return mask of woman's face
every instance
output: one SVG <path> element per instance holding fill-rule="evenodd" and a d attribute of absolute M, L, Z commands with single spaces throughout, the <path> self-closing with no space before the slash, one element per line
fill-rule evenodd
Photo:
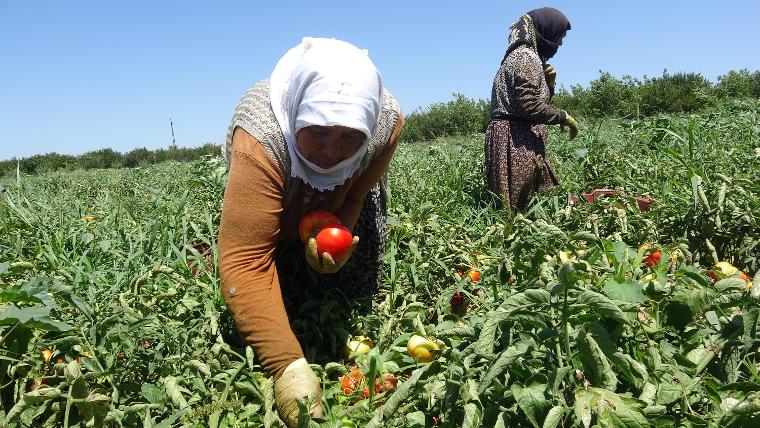
<path fill-rule="evenodd" d="M 297 148 L 305 158 L 321 168 L 328 169 L 340 162 L 354 155 L 364 141 L 365 135 L 364 133 L 355 129 L 343 126 L 323 126 L 313 125 L 300 129 L 296 135 Z"/>

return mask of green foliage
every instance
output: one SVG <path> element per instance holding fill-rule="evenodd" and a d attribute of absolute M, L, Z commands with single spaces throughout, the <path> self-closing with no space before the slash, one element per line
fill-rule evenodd
<path fill-rule="evenodd" d="M 708 105 L 714 97 L 712 85 L 701 75 L 694 73 L 678 73 L 671 75 L 664 71 L 661 77 L 646 79 L 639 89 L 642 115 L 650 115 L 660 113 L 671 113 L 694 112 Z"/>
<path fill-rule="evenodd" d="M 600 77 L 590 82 L 588 89 L 576 84 L 569 92 L 563 88 L 556 94 L 552 103 L 579 116 L 592 117 L 618 117 L 635 118 L 662 113 L 673 113 L 694 112 L 714 104 L 721 94 L 720 85 L 716 87 L 698 73 L 682 73 L 670 74 L 665 70 L 661 77 L 646 78 L 642 81 L 626 75 L 620 80 L 609 73 L 600 71 Z M 735 98 L 741 95 L 729 95 L 729 92 L 722 91 L 727 94 L 723 97 Z M 731 81 L 741 80 L 741 85 L 746 85 L 742 78 L 737 79 L 732 77 Z"/>
<path fill-rule="evenodd" d="M 376 345 L 367 355 L 313 366 L 321 378 L 326 426 L 422 427 L 431 426 L 756 426 L 760 419 L 760 377 L 758 370 L 760 275 L 760 199 L 759 100 L 731 101 L 698 113 L 597 121 L 572 141 L 552 129 L 547 153 L 563 185 L 537 195 L 526 212 L 517 214 L 497 208 L 483 181 L 482 133 L 399 145 L 390 170 L 389 230 L 384 279 L 371 309 L 342 322 L 346 301 L 318 292 L 290 315 L 305 352 L 323 358 L 340 333 L 369 336 Z M 274 405 L 272 380 L 263 373 L 252 350 L 235 341 L 219 290 L 217 233 L 227 168 L 217 154 L 195 162 L 163 164 L 125 170 L 55 172 L 25 178 L 0 194 L 0 415 L 3 426 L 280 426 Z M 431 337 L 441 345 L 434 362 L 418 364 L 406 352 L 406 341 L 413 333 Z M 569 198 L 601 186 L 623 190 L 625 195 L 569 204 Z M 754 280 L 714 273 L 714 282 L 707 276 L 716 259 L 729 260 Z M 655 200 L 650 211 L 640 212 L 632 196 L 646 196 Z M 643 262 L 655 248 L 663 253 L 657 263 Z M 483 273 L 476 283 L 463 273 L 471 268 Z M 356 385 L 344 387 L 345 375 L 357 374 Z M 455 308 L 449 301 L 458 292 L 465 305 Z"/>
<path fill-rule="evenodd" d="M 466 135 L 485 131 L 489 121 L 491 112 L 490 103 L 484 100 L 478 101 L 466 98 L 463 94 L 454 94 L 454 100 L 444 103 L 436 103 L 426 108 L 417 110 L 407 115 L 401 141 L 418 141 L 453 135 Z"/>
<path fill-rule="evenodd" d="M 600 76 L 589 83 L 588 87 L 573 85 L 568 91 L 560 87 L 552 99 L 551 104 L 572 113 L 575 117 L 598 118 L 608 117 L 627 118 L 638 118 L 659 114 L 696 112 L 711 106 L 719 105 L 721 101 L 760 97 L 760 71 L 751 73 L 745 69 L 738 72 L 732 71 L 718 78 L 718 83 L 714 85 L 699 74 L 693 73 L 680 73 L 670 74 L 666 71 L 659 77 L 639 79 L 626 75 L 619 79 L 607 72 L 600 71 Z M 417 109 L 408 115 L 401 140 L 408 142 L 423 141 L 446 136 L 463 135 L 484 132 L 490 120 L 490 101 L 469 99 L 461 94 L 453 94 L 454 99 L 445 103 L 436 103 L 424 108 Z"/>
<path fill-rule="evenodd" d="M 760 70 L 751 73 L 746 69 L 742 69 L 737 72 L 732 70 L 725 75 L 718 78 L 718 83 L 716 89 L 720 97 L 732 99 L 760 98 Z"/>
<path fill-rule="evenodd" d="M 53 153 L 32 156 L 18 160 L 14 159 L 0 161 L 0 177 L 7 177 L 14 176 L 16 172 L 17 162 L 19 167 L 19 172 L 26 175 L 34 175 L 61 170 L 70 171 L 76 169 L 104 169 L 125 167 L 130 168 L 149 165 L 167 161 L 177 161 L 184 162 L 197 160 L 206 155 L 217 155 L 219 151 L 219 145 L 208 143 L 202 146 L 193 148 L 180 148 L 175 146 L 165 149 L 149 150 L 145 148 L 136 148 L 124 154 L 115 151 L 109 148 L 88 152 L 78 156 L 64 155 Z"/>

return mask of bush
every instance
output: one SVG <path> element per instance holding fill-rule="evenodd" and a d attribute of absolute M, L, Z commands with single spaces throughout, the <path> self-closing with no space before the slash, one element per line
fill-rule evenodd
<path fill-rule="evenodd" d="M 444 103 L 436 103 L 424 109 L 417 109 L 406 117 L 404 129 L 401 137 L 402 141 L 421 141 L 449 135 L 461 135 L 480 132 L 484 132 L 489 122 L 491 113 L 490 102 L 483 100 L 477 100 L 470 99 L 461 94 L 454 93 L 454 100 Z"/>
<path fill-rule="evenodd" d="M 647 79 L 639 86 L 638 91 L 641 101 L 641 113 L 645 115 L 664 113 L 694 112 L 711 104 L 715 97 L 711 83 L 698 73 L 678 73 L 670 76 L 665 70 L 662 77 Z"/>
<path fill-rule="evenodd" d="M 720 97 L 726 99 L 735 99 L 760 98 L 760 71 L 756 71 L 751 74 L 746 68 L 739 71 L 730 71 L 725 75 L 719 77 L 716 89 Z"/>
<path fill-rule="evenodd" d="M 641 99 L 639 91 L 637 89 L 639 82 L 630 76 L 624 76 L 623 80 L 619 80 L 609 73 L 605 72 L 601 72 L 600 78 L 591 82 L 588 93 L 588 113 L 596 117 L 606 117 L 610 116 L 623 117 L 633 117 L 639 115 Z"/>

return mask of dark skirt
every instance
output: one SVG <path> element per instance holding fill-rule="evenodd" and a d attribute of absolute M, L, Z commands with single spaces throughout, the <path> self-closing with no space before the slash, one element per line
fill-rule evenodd
<path fill-rule="evenodd" d="M 354 235 L 359 236 L 360 240 L 351 257 L 341 269 L 334 274 L 318 274 L 307 265 L 304 253 L 304 244 L 297 240 L 287 240 L 279 243 L 275 255 L 275 261 L 286 306 L 300 306 L 304 299 L 331 292 L 336 298 L 359 299 L 371 297 L 378 289 L 382 276 L 382 263 L 387 237 L 387 199 L 379 184 L 376 184 L 364 199 L 362 209 L 354 230 Z"/>
<path fill-rule="evenodd" d="M 514 210 L 522 210 L 527 207 L 532 196 L 536 192 L 559 184 L 555 174 L 545 157 L 545 146 L 547 138 L 548 126 L 544 124 L 532 125 L 526 121 L 518 120 L 492 120 L 487 127 L 485 139 L 485 177 L 489 190 L 503 197 L 505 202 Z"/>

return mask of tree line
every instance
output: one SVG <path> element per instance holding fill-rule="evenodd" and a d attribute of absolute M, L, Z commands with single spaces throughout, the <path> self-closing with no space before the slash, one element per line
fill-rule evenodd
<path fill-rule="evenodd" d="M 629 76 L 618 78 L 607 72 L 600 71 L 600 76 L 586 86 L 574 85 L 569 88 L 560 87 L 552 100 L 553 105 L 571 112 L 575 116 L 589 119 L 606 117 L 635 118 L 665 113 L 684 113 L 693 112 L 731 100 L 750 99 L 760 99 L 760 71 L 751 72 L 746 70 L 732 71 L 719 77 L 715 84 L 697 73 L 669 73 L 665 70 L 661 76 L 639 79 Z M 109 148 L 88 152 L 78 156 L 50 153 L 23 158 L 0 161 L 0 177 L 12 176 L 16 172 L 17 164 L 22 174 L 36 174 L 59 170 L 121 168 L 130 168 L 167 161 L 189 161 L 220 153 L 220 145 L 208 143 L 200 147 L 192 148 L 171 147 L 166 149 L 149 150 L 145 148 L 138 148 L 122 154 Z M 407 117 L 401 140 L 408 142 L 427 140 L 448 135 L 460 135 L 484 132 L 490 119 L 490 100 L 470 99 L 461 94 L 453 94 L 453 100 L 434 104 L 411 112 Z"/>
<path fill-rule="evenodd" d="M 177 161 L 181 162 L 199 159 L 203 156 L 220 154 L 220 145 L 208 143 L 200 147 L 186 148 L 175 146 L 153 150 L 145 148 L 137 148 L 125 153 L 120 153 L 109 148 L 92 151 L 77 156 L 54 153 L 36 155 L 18 160 L 14 159 L 0 161 L 0 177 L 14 176 L 16 172 L 17 165 L 21 174 L 31 175 L 60 170 L 89 169 L 130 168 L 154 164 L 166 161 Z"/>
<path fill-rule="evenodd" d="M 658 114 L 694 112 L 723 103 L 729 100 L 760 99 L 760 71 L 751 72 L 747 70 L 731 71 L 719 77 L 715 84 L 697 73 L 668 73 L 666 69 L 661 76 L 639 79 L 629 76 L 618 78 L 607 72 L 600 71 L 600 76 L 586 86 L 574 85 L 569 88 L 559 88 L 552 99 L 551 104 L 570 112 L 576 117 L 589 119 L 609 117 L 622 118 L 636 118 Z M 444 136 L 484 132 L 490 120 L 490 100 L 478 100 L 470 99 L 461 94 L 454 94 L 454 99 L 445 103 L 435 103 L 425 108 L 417 109 L 407 116 L 401 141 L 420 141 Z"/>

